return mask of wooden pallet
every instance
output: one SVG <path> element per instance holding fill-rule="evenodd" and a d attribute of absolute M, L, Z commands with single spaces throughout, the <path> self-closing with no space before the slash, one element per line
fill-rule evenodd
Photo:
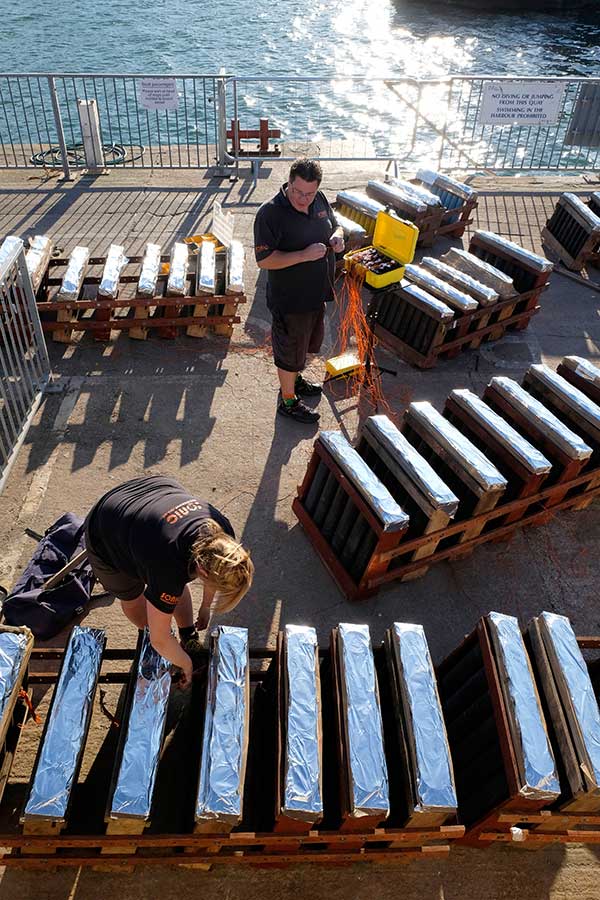
<path fill-rule="evenodd" d="M 158 275 L 155 297 L 139 296 L 135 290 L 140 273 L 131 274 L 131 266 L 140 266 L 143 256 L 132 256 L 119 279 L 120 293 L 115 299 L 102 298 L 96 293 L 101 280 L 100 275 L 87 275 L 84 279 L 78 300 L 57 300 L 56 296 L 62 280 L 55 273 L 58 267 L 67 265 L 68 259 L 59 257 L 51 259 L 48 268 L 37 292 L 37 306 L 41 317 L 43 330 L 50 333 L 56 342 L 69 342 L 75 332 L 89 332 L 98 340 L 109 340 L 111 331 L 127 331 L 132 338 L 145 339 L 151 329 L 165 339 L 174 339 L 184 328 L 187 335 L 203 338 L 208 328 L 215 333 L 230 336 L 234 325 L 242 321 L 237 313 L 239 304 L 247 302 L 245 295 L 240 293 L 196 296 L 195 272 L 189 272 L 186 279 L 186 293 L 182 296 L 166 296 L 168 273 Z M 90 257 L 88 266 L 103 266 L 107 257 Z M 161 261 L 168 262 L 170 257 L 163 254 Z"/>
<path fill-rule="evenodd" d="M 194 780 L 200 743 L 197 714 L 205 695 L 205 676 L 193 680 L 189 714 L 180 734 L 172 732 L 169 753 L 176 744 L 178 765 L 166 763 L 159 774 L 150 827 L 143 833 L 105 834 L 103 819 L 106 795 L 110 790 L 109 774 L 117 755 L 117 737 L 125 726 L 127 704 L 122 698 L 117 710 L 118 724 L 111 726 L 98 758 L 92 762 L 93 780 L 90 769 L 89 784 L 79 784 L 69 815 L 68 825 L 62 834 L 20 834 L 13 809 L 17 792 L 24 793 L 27 785 L 13 784 L 10 808 L 0 806 L 0 864 L 22 868 L 70 867 L 127 868 L 143 865 L 177 865 L 207 869 L 216 864 L 276 867 L 305 863 L 345 865 L 363 861 L 382 862 L 407 862 L 414 858 L 447 858 L 451 843 L 465 835 L 464 826 L 448 824 L 437 828 L 362 827 L 348 834 L 334 824 L 336 812 L 329 812 L 322 824 L 299 832 L 281 820 L 275 828 L 276 762 L 277 753 L 276 716 L 278 697 L 275 674 L 276 650 L 258 648 L 249 650 L 254 695 L 244 817 L 241 825 L 228 833 L 213 831 L 194 832 L 192 810 L 182 810 L 183 803 L 172 805 L 172 796 L 188 798 L 193 806 L 193 793 L 184 788 Z M 98 684 L 121 684 L 129 692 L 134 649 L 106 649 Z M 32 660 L 46 663 L 47 671 L 31 674 L 31 682 L 51 687 L 57 682 L 56 663 L 62 661 L 62 650 L 33 650 Z M 325 676 L 323 692 L 323 722 L 327 727 L 333 719 L 334 702 L 330 677 Z M 336 781 L 335 746 L 329 733 L 327 740 L 328 783 Z M 329 650 L 320 651 L 321 667 L 329 670 Z M 161 828 L 165 813 L 178 830 Z M 199 653 L 196 662 L 200 670 L 209 652 Z M 267 828 L 255 827 L 267 823 Z"/>

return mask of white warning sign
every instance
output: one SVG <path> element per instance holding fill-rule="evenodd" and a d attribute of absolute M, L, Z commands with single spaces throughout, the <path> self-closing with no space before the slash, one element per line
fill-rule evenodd
<path fill-rule="evenodd" d="M 556 82 L 522 82 L 502 81 L 484 83 L 478 121 L 482 125 L 538 125 L 542 126 L 553 125 L 558 122 L 563 101 L 565 84 Z"/>
<path fill-rule="evenodd" d="M 140 84 L 139 93 L 140 105 L 147 110 L 173 110 L 178 108 L 179 104 L 179 99 L 177 89 L 176 79 L 172 78 L 142 78 Z"/>

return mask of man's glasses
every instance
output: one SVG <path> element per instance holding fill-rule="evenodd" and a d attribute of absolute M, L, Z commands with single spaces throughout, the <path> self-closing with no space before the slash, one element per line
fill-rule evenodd
<path fill-rule="evenodd" d="M 289 186 L 293 192 L 300 198 L 305 200 L 309 200 L 313 199 L 318 191 L 318 189 L 309 192 L 305 192 L 298 190 L 293 184 Z"/>

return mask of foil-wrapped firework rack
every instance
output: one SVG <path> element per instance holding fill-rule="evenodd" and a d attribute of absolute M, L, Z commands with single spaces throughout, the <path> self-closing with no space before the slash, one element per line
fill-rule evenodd
<path fill-rule="evenodd" d="M 392 208 L 399 207 L 403 212 L 407 209 L 414 214 L 419 214 L 426 213 L 428 209 L 428 205 L 416 195 L 392 184 L 372 180 L 367 183 L 366 192 L 368 196 L 376 201 Z"/>
<path fill-rule="evenodd" d="M 352 818 L 373 817 L 381 821 L 388 817 L 390 808 L 388 777 L 383 738 L 383 728 L 375 668 L 368 626 L 341 623 L 334 631 L 338 670 L 341 707 L 340 712 L 346 749 L 346 776 L 348 789 L 348 813 Z"/>
<path fill-rule="evenodd" d="M 412 824 L 418 824 L 419 814 L 439 813 L 439 824 L 456 814 L 457 802 L 452 764 L 432 660 L 423 627 L 415 624 L 396 623 L 387 631 L 386 640 L 392 668 L 392 677 L 398 704 L 396 712 L 406 744 L 407 756 L 403 763 L 407 766 L 409 789 L 409 816 L 414 816 Z"/>
<path fill-rule="evenodd" d="M 431 170 L 423 169 L 419 169 L 416 176 L 419 181 L 432 187 L 436 187 L 454 194 L 465 200 L 476 199 L 478 195 L 477 191 L 465 184 L 453 179 L 446 175 Z"/>
<path fill-rule="evenodd" d="M 535 387 L 542 386 L 553 397 L 573 411 L 577 415 L 584 419 L 594 433 L 600 438 L 600 407 L 591 400 L 581 391 L 544 364 L 535 364 L 529 367 L 525 380 L 526 384 Z"/>
<path fill-rule="evenodd" d="M 156 295 L 157 283 L 161 268 L 161 246 L 154 243 L 147 243 L 144 254 L 141 271 L 138 282 L 137 292 L 139 296 L 152 298 Z"/>
<path fill-rule="evenodd" d="M 213 295 L 216 293 L 216 246 L 214 242 L 210 240 L 203 240 L 196 255 L 196 296 L 204 294 Z"/>
<path fill-rule="evenodd" d="M 517 259 L 528 267 L 542 273 L 553 271 L 553 263 L 548 260 L 544 257 L 527 250 L 519 245 L 495 233 L 483 230 L 479 230 L 475 232 L 474 237 L 482 243 L 507 256 Z"/>
<path fill-rule="evenodd" d="M 170 663 L 158 653 L 151 644 L 148 629 L 145 629 L 141 636 L 127 720 L 123 727 L 120 757 L 117 761 L 118 770 L 107 816 L 108 820 L 128 818 L 147 822 L 150 816 L 153 795 L 163 739 L 171 681 Z"/>
<path fill-rule="evenodd" d="M 283 759 L 283 793 L 280 813 L 286 817 L 312 824 L 319 821 L 323 814 L 322 777 L 322 730 L 318 643 L 315 629 L 307 626 L 286 625 L 283 637 L 284 680 L 285 716 Z"/>
<path fill-rule="evenodd" d="M 10 723 L 10 718 L 17 693 L 20 688 L 33 644 L 33 635 L 29 629 L 25 627 L 0 626 L 0 735 L 4 735 Z"/>
<path fill-rule="evenodd" d="M 89 260 L 90 254 L 89 248 L 78 245 L 73 250 L 70 255 L 66 270 L 57 297 L 58 300 L 74 301 L 78 298 L 83 282 L 87 265 Z"/>
<path fill-rule="evenodd" d="M 392 421 L 386 415 L 376 415 L 367 418 L 361 434 L 369 444 L 377 450 L 378 456 L 386 462 L 399 481 L 401 477 L 400 472 L 404 473 L 408 479 L 406 489 L 421 506 L 423 497 L 433 510 L 443 510 L 451 518 L 458 507 L 459 500 L 428 463 L 407 440 Z"/>
<path fill-rule="evenodd" d="M 439 320 L 445 323 L 449 322 L 455 318 L 455 312 L 446 304 L 426 291 L 418 285 L 403 279 L 400 284 L 404 294 L 409 296 L 416 306 L 425 312 L 434 312 Z"/>
<path fill-rule="evenodd" d="M 562 359 L 562 365 L 571 370 L 582 379 L 591 383 L 600 388 L 600 369 L 592 364 L 590 361 L 578 356 L 568 356 Z"/>
<path fill-rule="evenodd" d="M 104 630 L 79 626 L 75 626 L 65 650 L 58 680 L 55 687 L 30 785 L 30 789 L 21 821 L 26 825 L 41 820 L 50 820 L 61 823 L 65 823 L 73 788 L 76 784 L 92 712 L 94 699 L 106 640 Z"/>
<path fill-rule="evenodd" d="M 454 389 L 449 396 L 464 410 L 485 430 L 492 434 L 512 455 L 516 457 L 529 472 L 536 474 L 550 473 L 552 466 L 543 454 L 521 435 L 507 422 L 474 393 L 467 389 Z"/>
<path fill-rule="evenodd" d="M 403 192 L 416 197 L 417 200 L 425 204 L 429 207 L 438 208 L 442 206 L 441 198 L 423 186 L 404 181 L 393 176 L 386 176 L 386 183 L 398 188 Z"/>
<path fill-rule="evenodd" d="M 405 268 L 405 277 L 411 282 L 417 285 L 450 307 L 462 313 L 472 312 L 478 309 L 478 303 L 474 298 L 439 278 L 426 269 L 418 265 L 408 264 Z"/>
<path fill-rule="evenodd" d="M 408 410 L 409 417 L 414 418 L 426 433 L 430 435 L 438 443 L 470 474 L 481 490 L 485 492 L 504 491 L 507 485 L 506 480 L 489 459 L 451 423 L 446 419 L 427 401 L 411 403 Z"/>
<path fill-rule="evenodd" d="M 0 246 L 0 272 L 1 274 L 7 262 L 12 256 L 15 253 L 23 248 L 23 241 L 18 237 L 13 235 L 9 235 L 4 240 Z"/>
<path fill-rule="evenodd" d="M 212 828 L 216 831 L 229 829 L 240 822 L 243 810 L 243 800 L 248 742 L 249 716 L 249 666 L 247 629 L 220 625 L 212 633 L 199 783 L 196 801 L 195 818 L 197 827 Z"/>
<path fill-rule="evenodd" d="M 496 303 L 499 298 L 499 294 L 491 288 L 467 274 L 433 257 L 422 257 L 420 265 L 430 271 L 439 279 L 452 285 L 462 292 L 471 296 L 483 307 Z"/>
<path fill-rule="evenodd" d="M 31 239 L 29 248 L 26 252 L 26 263 L 31 279 L 34 292 L 37 292 L 47 267 L 54 248 L 54 243 L 50 237 L 46 235 L 36 235 Z"/>
<path fill-rule="evenodd" d="M 98 295 L 107 298 L 114 299 L 118 296 L 120 276 L 124 268 L 128 264 L 128 259 L 125 255 L 123 246 L 114 244 L 110 246 L 98 291 Z"/>
<path fill-rule="evenodd" d="M 592 455 L 592 450 L 585 442 L 554 415 L 550 410 L 512 379 L 505 376 L 495 376 L 490 381 L 489 388 L 498 393 L 498 395 L 566 454 L 572 459 L 586 460 Z"/>
<path fill-rule="evenodd" d="M 385 211 L 385 205 L 372 199 L 363 192 L 351 190 L 339 191 L 336 198 L 336 204 L 349 207 L 375 220 L 379 212 Z"/>
<path fill-rule="evenodd" d="M 167 287 L 167 295 L 172 296 L 185 296 L 186 292 L 186 285 L 189 262 L 189 252 L 188 245 L 184 243 L 175 243 L 171 251 Z"/>
<path fill-rule="evenodd" d="M 501 299 L 509 299 L 517 295 L 513 279 L 493 266 L 467 251 L 457 248 L 451 248 L 441 257 L 442 261 L 455 268 L 462 271 L 496 291 Z"/>
<path fill-rule="evenodd" d="M 226 293 L 244 293 L 244 277 L 243 275 L 245 254 L 243 244 L 237 240 L 232 240 L 227 252 L 227 266 Z"/>
<path fill-rule="evenodd" d="M 528 799 L 552 801 L 560 796 L 560 787 L 555 762 L 545 724 L 541 705 L 535 684 L 533 674 L 517 618 L 492 611 L 487 618 L 488 626 L 500 675 L 500 682 L 520 778 L 519 795 Z"/>

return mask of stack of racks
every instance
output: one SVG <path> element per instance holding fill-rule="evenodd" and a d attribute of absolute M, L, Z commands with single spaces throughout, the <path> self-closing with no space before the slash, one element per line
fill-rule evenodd
<path fill-rule="evenodd" d="M 375 333 L 383 345 L 406 361 L 421 368 L 433 367 L 439 358 L 453 358 L 463 350 L 478 348 L 483 341 L 497 340 L 507 331 L 518 331 L 526 328 L 531 318 L 539 309 L 538 299 L 548 285 L 552 263 L 491 232 L 477 231 L 472 237 L 468 251 L 452 248 L 439 259 L 425 256 L 419 265 L 406 265 L 403 281 L 373 295 L 367 312 Z"/>
<path fill-rule="evenodd" d="M 189 241 L 175 243 L 169 254 L 164 254 L 160 245 L 148 242 L 143 256 L 126 256 L 123 246 L 112 243 L 106 256 L 92 256 L 88 247 L 77 245 L 67 258 L 52 255 L 54 244 L 47 235 L 38 235 L 31 240 L 26 259 L 44 331 L 51 332 L 54 341 L 69 342 L 74 332 L 91 332 L 97 340 L 110 340 L 111 330 L 127 331 L 131 338 L 145 339 L 150 329 L 156 329 L 159 336 L 172 339 L 183 329 L 191 337 L 204 337 L 209 326 L 217 334 L 230 336 L 235 323 L 240 321 L 237 311 L 238 304 L 245 302 L 243 277 L 244 251 L 242 244 L 234 239 L 226 249 L 211 235 L 203 235 Z M 0 258 L 4 250 L 20 238 L 9 235 L 0 249 Z"/>
<path fill-rule="evenodd" d="M 389 209 L 393 210 L 399 217 L 413 223 L 419 230 L 419 244 L 430 247 L 439 235 L 461 237 L 467 225 L 471 222 L 470 215 L 477 205 L 478 199 L 477 193 L 470 187 L 444 175 L 426 170 L 420 170 L 412 181 L 402 180 L 394 176 L 386 175 L 386 181 L 370 180 L 365 191 L 351 189 L 339 192 L 336 198 L 335 209 L 338 222 L 344 226 L 348 238 L 353 240 L 351 222 L 365 231 L 369 238 L 373 235 L 377 213 Z"/>
<path fill-rule="evenodd" d="M 552 214 L 542 231 L 542 244 L 557 255 L 560 260 L 568 269 L 578 272 L 589 262 L 596 264 L 600 261 L 600 192 L 594 192 L 586 204 L 579 196 L 566 191 L 560 197 Z"/>
<path fill-rule="evenodd" d="M 140 636 L 119 717 L 119 742 L 112 763 L 112 775 L 107 792 L 91 784 L 87 798 L 78 777 L 86 748 L 98 682 L 108 679 L 99 672 L 106 652 L 104 631 L 76 626 L 65 649 L 21 816 L 22 834 L 8 841 L 28 857 L 38 849 L 48 855 L 69 847 L 72 839 L 97 864 L 100 856 L 143 861 L 143 847 L 152 847 L 151 855 L 182 863 L 226 861 L 293 862 L 303 859 L 407 858 L 417 854 L 447 855 L 449 842 L 465 835 L 456 821 L 457 804 L 452 765 L 433 665 L 422 625 L 396 623 L 387 631 L 386 646 L 373 649 L 368 625 L 340 624 L 331 633 L 331 650 L 320 652 L 314 628 L 288 625 L 278 636 L 277 651 L 248 651 L 247 629 L 221 626 L 212 633 L 207 670 L 200 668 L 179 738 L 169 708 L 171 676 L 167 662 L 151 647 L 147 631 Z M 104 829 L 95 816 L 95 808 L 105 803 Z M 170 749 L 164 747 L 167 728 L 171 732 Z M 250 671 L 251 655 L 260 668 Z M 88 829 L 81 835 L 82 818 Z"/>
<path fill-rule="evenodd" d="M 320 432 L 293 509 L 320 556 L 346 596 L 357 600 L 376 592 L 382 584 L 424 575 L 430 562 L 464 557 L 482 542 L 508 538 L 518 526 L 546 523 L 558 508 L 584 509 L 600 492 L 600 407 L 596 402 L 600 389 L 600 370 L 578 357 L 565 357 L 560 368 L 567 378 L 543 365 L 532 365 L 524 377 L 522 386 L 508 377 L 493 377 L 481 398 L 465 388 L 452 391 L 441 414 L 428 402 L 410 403 L 399 429 L 385 416 L 368 417 L 354 449 L 339 432 Z"/>

